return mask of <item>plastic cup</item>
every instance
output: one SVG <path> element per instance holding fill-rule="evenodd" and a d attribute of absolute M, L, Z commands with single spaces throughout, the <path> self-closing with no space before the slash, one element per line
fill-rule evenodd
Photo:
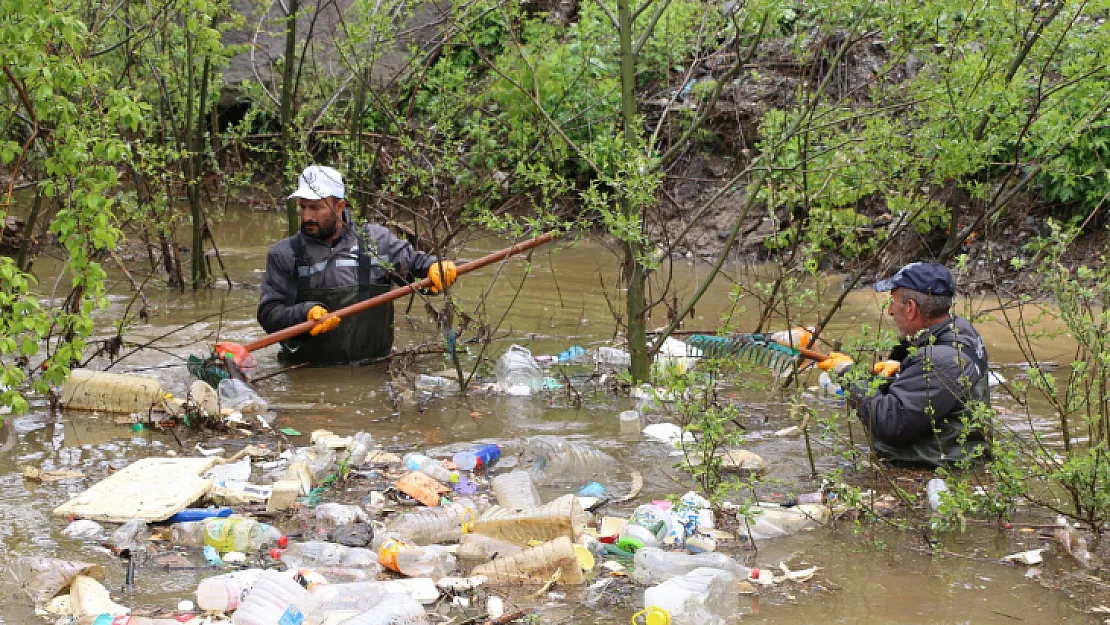
<path fill-rule="evenodd" d="M 460 470 L 468 471 L 472 471 L 480 467 L 486 467 L 499 459 L 501 454 L 500 446 L 496 444 L 483 444 L 470 449 L 456 453 L 453 457 L 453 461 Z"/>

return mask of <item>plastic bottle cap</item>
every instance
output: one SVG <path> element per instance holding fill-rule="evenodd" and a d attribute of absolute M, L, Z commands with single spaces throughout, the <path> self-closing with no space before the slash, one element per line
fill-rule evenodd
<path fill-rule="evenodd" d="M 633 615 L 632 620 L 633 625 L 638 625 L 637 617 L 643 616 L 643 622 L 647 625 L 671 625 L 672 620 L 670 614 L 664 609 L 657 606 L 651 606 Z"/>
<path fill-rule="evenodd" d="M 277 540 L 277 544 L 279 548 L 284 549 L 288 546 L 289 542 L 289 536 L 283 535 Z"/>
<path fill-rule="evenodd" d="M 582 545 L 576 544 L 573 548 L 580 567 L 584 571 L 591 571 L 597 563 L 593 555 L 588 548 Z"/>
<path fill-rule="evenodd" d="M 645 546 L 644 542 L 634 537 L 623 537 L 617 543 L 617 547 L 626 551 L 634 552 L 641 549 Z"/>
<path fill-rule="evenodd" d="M 271 559 L 276 560 L 282 560 L 283 549 L 271 549 L 270 554 Z"/>

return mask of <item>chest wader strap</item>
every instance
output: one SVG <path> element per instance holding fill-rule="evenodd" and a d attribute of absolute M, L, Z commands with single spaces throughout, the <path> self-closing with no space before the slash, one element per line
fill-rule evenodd
<path fill-rule="evenodd" d="M 294 269 L 297 274 L 297 280 L 298 290 L 302 290 L 310 288 L 310 272 L 311 264 L 308 259 L 302 233 L 299 233 L 293 237 L 291 242 L 294 254 L 295 262 L 295 267 Z"/>
<path fill-rule="evenodd" d="M 365 246 L 363 236 L 357 234 L 358 244 L 358 300 L 363 301 L 370 298 L 370 276 L 372 263 L 372 259 L 365 254 Z"/>

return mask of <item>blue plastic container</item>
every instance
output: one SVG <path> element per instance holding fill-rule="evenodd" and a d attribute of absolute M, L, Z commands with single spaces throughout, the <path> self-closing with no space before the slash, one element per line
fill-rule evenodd
<path fill-rule="evenodd" d="M 496 444 L 483 444 L 470 449 L 456 453 L 453 457 L 453 461 L 460 470 L 468 471 L 472 471 L 480 467 L 487 467 L 498 460 L 501 454 L 500 446 Z"/>

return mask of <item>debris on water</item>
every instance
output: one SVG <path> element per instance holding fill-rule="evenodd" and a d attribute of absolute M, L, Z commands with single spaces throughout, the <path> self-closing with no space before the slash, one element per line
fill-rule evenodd
<path fill-rule="evenodd" d="M 31 466 L 25 466 L 23 472 L 23 477 L 28 480 L 46 482 L 62 481 L 72 479 L 83 478 L 84 474 L 78 471 L 64 470 L 43 470 L 37 467 Z"/>
<path fill-rule="evenodd" d="M 1042 552 L 1045 550 L 1042 548 L 1040 549 L 1030 550 L 1011 554 L 1002 558 L 1003 561 L 1010 561 L 1026 565 L 1035 565 L 1043 562 Z"/>
<path fill-rule="evenodd" d="M 802 432 L 801 428 L 797 426 L 791 426 L 786 428 L 775 431 L 774 435 L 778 437 L 791 437 L 800 435 Z"/>

